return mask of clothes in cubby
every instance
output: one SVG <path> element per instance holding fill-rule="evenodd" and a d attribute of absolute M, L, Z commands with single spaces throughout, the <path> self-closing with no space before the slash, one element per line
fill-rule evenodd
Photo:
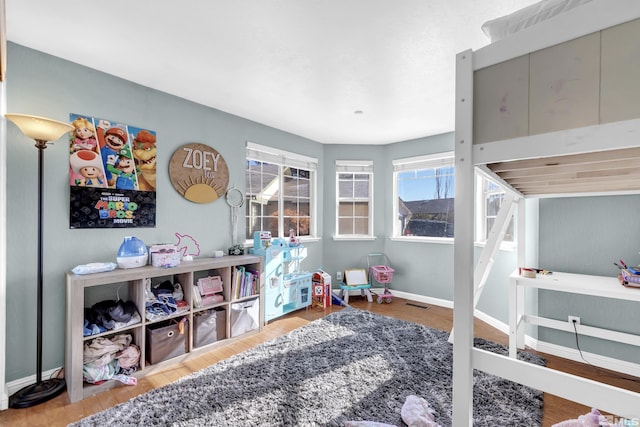
<path fill-rule="evenodd" d="M 134 301 L 110 300 L 104 300 L 95 304 L 89 308 L 85 308 L 83 331 L 84 336 L 94 335 L 105 332 L 109 330 L 115 330 L 130 325 L 141 322 L 141 318 Z"/>

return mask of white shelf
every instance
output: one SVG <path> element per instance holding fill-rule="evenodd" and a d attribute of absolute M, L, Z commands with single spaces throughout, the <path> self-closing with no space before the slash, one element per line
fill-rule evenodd
<path fill-rule="evenodd" d="M 518 286 L 542 289 L 569 293 L 635 301 L 640 301 L 640 289 L 631 287 L 622 286 L 617 278 L 613 277 L 566 273 L 560 272 L 554 272 L 548 275 L 538 274 L 536 278 L 526 278 L 519 276 L 517 270 L 511 274 L 510 279 L 517 282 Z"/>
<path fill-rule="evenodd" d="M 640 301 L 640 289 L 622 286 L 617 278 L 557 272 L 547 275 L 537 274 L 535 278 L 529 278 L 521 277 L 516 269 L 510 276 L 509 307 L 509 356 L 515 359 L 518 348 L 524 349 L 524 327 L 526 323 L 530 324 L 599 338 L 633 345 L 640 346 L 640 335 L 620 332 L 599 327 L 588 326 L 580 324 L 574 325 L 566 321 L 525 314 L 525 288 L 533 288 L 575 294 L 609 298 L 632 301 Z"/>

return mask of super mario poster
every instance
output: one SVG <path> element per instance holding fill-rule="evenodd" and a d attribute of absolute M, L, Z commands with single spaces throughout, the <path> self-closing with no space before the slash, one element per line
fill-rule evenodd
<path fill-rule="evenodd" d="M 99 118 L 76 114 L 70 114 L 70 122 L 75 128 L 69 135 L 70 228 L 108 228 L 155 227 L 156 197 L 156 131 L 140 128 Z"/>

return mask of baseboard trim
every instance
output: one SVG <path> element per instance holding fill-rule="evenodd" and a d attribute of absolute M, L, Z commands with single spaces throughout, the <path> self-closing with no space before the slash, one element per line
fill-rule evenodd
<path fill-rule="evenodd" d="M 526 335 L 525 338 L 525 345 L 537 351 L 551 355 L 595 366 L 601 368 L 637 377 L 640 377 L 640 364 L 639 364 L 583 351 L 582 354 L 588 363 L 583 360 L 578 350 L 538 340 Z M 399 291 L 391 292 L 398 297 L 440 306 L 447 308 L 453 308 L 453 302 Z M 481 311 L 476 309 L 474 312 L 474 316 L 491 326 L 508 335 L 510 327 L 506 324 Z"/>
<path fill-rule="evenodd" d="M 484 322 L 498 330 L 503 333 L 507 335 L 509 334 L 509 329 L 508 325 L 488 315 L 481 311 L 476 309 L 474 312 L 474 316 Z"/>
<path fill-rule="evenodd" d="M 5 383 L 5 386 L 2 391 L 2 393 L 0 396 L 0 410 L 4 410 L 9 408 L 8 407 L 9 394 Z"/>
<path fill-rule="evenodd" d="M 435 305 L 447 308 L 453 308 L 453 304 L 451 301 L 428 297 L 421 295 L 414 294 L 401 291 L 391 290 L 392 294 L 397 297 L 407 299 L 418 302 Z M 372 288 L 371 291 L 378 293 L 382 293 L 384 289 L 382 288 Z"/>
<path fill-rule="evenodd" d="M 529 345 L 537 351 L 548 354 L 583 363 L 586 365 L 590 365 L 637 377 L 640 377 L 640 365 L 635 363 L 617 359 L 597 354 L 582 351 L 582 355 L 587 361 L 583 360 L 578 350 L 542 341 L 538 341 L 531 339 Z M 525 343 L 529 342 L 525 339 Z"/>

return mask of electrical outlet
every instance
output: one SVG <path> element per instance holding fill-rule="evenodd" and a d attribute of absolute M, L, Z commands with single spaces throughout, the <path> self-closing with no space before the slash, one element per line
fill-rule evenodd
<path fill-rule="evenodd" d="M 580 317 L 576 316 L 571 316 L 571 314 L 568 318 L 569 323 L 581 324 L 580 323 Z"/>
<path fill-rule="evenodd" d="M 338 282 L 341 282 L 343 279 L 343 273 L 342 271 L 338 271 L 336 274 L 336 278 Z"/>

